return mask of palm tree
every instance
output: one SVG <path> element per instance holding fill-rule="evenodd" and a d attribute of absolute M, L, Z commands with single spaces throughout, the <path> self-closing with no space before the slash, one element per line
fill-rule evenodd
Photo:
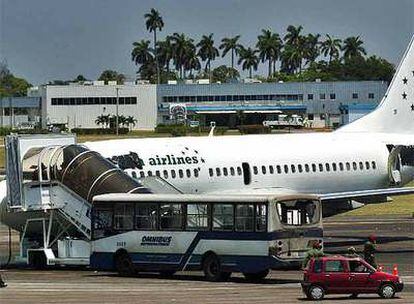
<path fill-rule="evenodd" d="M 150 47 L 150 41 L 148 40 L 142 40 L 138 42 L 133 42 L 133 49 L 131 53 L 132 61 L 134 61 L 136 65 L 141 64 L 139 65 L 144 65 L 153 60 L 152 50 Z"/>
<path fill-rule="evenodd" d="M 270 79 L 272 72 L 272 63 L 273 65 L 273 71 L 276 71 L 274 66 L 279 58 L 282 45 L 281 39 L 278 34 L 274 33 L 273 34 L 270 30 L 266 30 L 262 29 L 262 34 L 258 36 L 258 41 L 256 45 L 259 51 L 259 57 L 262 62 L 268 61 L 268 76 Z"/>
<path fill-rule="evenodd" d="M 303 28 L 301 25 L 296 27 L 292 25 L 289 25 L 287 29 L 287 33 L 284 38 L 285 43 L 286 45 L 297 46 L 300 44 L 300 40 L 302 36 L 300 32 L 304 29 Z"/>
<path fill-rule="evenodd" d="M 257 70 L 259 62 L 259 59 L 256 54 L 258 50 L 254 50 L 250 47 L 246 49 L 244 47 L 240 52 L 239 61 L 238 59 L 238 64 L 242 64 L 242 69 L 245 70 L 249 70 L 249 78 L 252 78 L 252 69 Z"/>
<path fill-rule="evenodd" d="M 325 57 L 329 55 L 329 63 L 331 63 L 332 59 L 338 59 L 339 57 L 339 51 L 341 48 L 341 40 L 336 38 L 331 37 L 329 34 L 326 34 L 326 38 L 324 42 L 322 42 L 321 46 L 321 50 L 323 54 Z"/>
<path fill-rule="evenodd" d="M 174 48 L 172 42 L 172 37 L 168 35 L 164 41 L 158 41 L 157 44 L 157 52 L 159 64 L 161 64 L 164 68 L 164 65 L 168 74 L 170 71 L 170 63 L 171 61 L 174 57 Z"/>
<path fill-rule="evenodd" d="M 300 72 L 302 68 L 302 60 L 304 56 L 305 50 L 304 52 L 305 46 L 305 37 L 301 35 L 303 28 L 301 25 L 296 27 L 290 24 L 287 29 L 287 33 L 284 37 L 285 45 L 284 55 L 282 55 L 282 61 L 282 65 L 284 69 L 293 72 L 299 68 Z M 288 62 L 285 61 L 288 60 Z"/>
<path fill-rule="evenodd" d="M 290 45 L 285 45 L 284 49 L 282 53 L 281 58 L 282 63 L 281 70 L 286 73 L 290 74 L 294 74 L 298 68 L 301 69 L 301 62 L 303 57 L 302 56 L 303 54 L 300 48 L 295 47 Z"/>
<path fill-rule="evenodd" d="M 193 78 L 193 70 L 198 71 L 201 69 L 201 64 L 196 52 L 196 48 L 194 46 L 193 48 L 189 48 L 186 55 L 184 66 L 184 74 L 186 70 L 187 71 L 190 71 L 190 78 Z"/>
<path fill-rule="evenodd" d="M 222 49 L 222 57 L 226 56 L 227 52 L 231 52 L 231 65 L 232 71 L 234 68 L 234 63 L 235 55 L 238 55 L 243 46 L 237 42 L 240 38 L 240 34 L 236 36 L 231 38 L 223 38 L 222 41 L 221 46 L 220 44 L 219 49 Z"/>
<path fill-rule="evenodd" d="M 162 18 L 158 11 L 153 8 L 152 8 L 150 12 L 151 13 L 147 13 L 143 16 L 146 18 L 146 27 L 149 32 L 153 32 L 154 36 L 154 48 L 156 65 L 157 73 L 157 82 L 159 85 L 160 81 L 160 74 L 158 60 L 156 44 L 157 46 L 157 30 L 162 31 L 163 26 L 164 28 L 164 23 Z"/>
<path fill-rule="evenodd" d="M 125 123 L 128 128 L 131 126 L 129 125 L 135 126 L 137 121 L 137 119 L 136 119 L 132 116 L 127 116 L 125 119 Z"/>
<path fill-rule="evenodd" d="M 172 37 L 171 38 L 172 43 L 174 52 L 174 63 L 177 70 L 179 71 L 180 77 L 182 80 L 184 77 L 184 72 L 186 62 L 190 56 L 189 55 L 195 48 L 194 44 L 194 40 L 185 36 L 185 34 L 182 34 L 174 33 Z"/>
<path fill-rule="evenodd" d="M 207 71 L 211 80 L 211 61 L 215 59 L 219 55 L 219 51 L 218 50 L 214 45 L 213 34 L 209 34 L 211 35 L 203 35 L 200 41 L 197 45 L 199 48 L 197 55 L 201 57 L 202 61 L 206 61 L 205 70 L 206 73 Z"/>
<path fill-rule="evenodd" d="M 102 114 L 95 119 L 95 123 L 99 126 L 102 125 L 104 127 L 106 123 L 105 117 L 106 116 Z"/>
<path fill-rule="evenodd" d="M 354 36 L 346 38 L 343 42 L 342 51 L 344 51 L 343 55 L 344 59 L 348 59 L 354 57 L 360 57 L 367 54 L 366 51 L 363 46 L 363 42 L 360 38 L 360 36 L 354 37 L 356 36 Z"/>
<path fill-rule="evenodd" d="M 312 63 L 315 62 L 320 53 L 319 54 L 320 48 L 320 41 L 319 43 L 320 34 L 312 35 L 314 34 L 307 34 L 309 35 L 305 37 L 305 42 L 304 40 L 305 45 L 304 50 L 304 59 L 306 59 L 306 64 Z"/>

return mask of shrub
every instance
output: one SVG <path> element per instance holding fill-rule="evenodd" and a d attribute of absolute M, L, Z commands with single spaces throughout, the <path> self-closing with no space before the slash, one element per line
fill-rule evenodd
<path fill-rule="evenodd" d="M 238 126 L 238 128 L 241 134 L 267 134 L 271 133 L 271 129 L 262 125 L 240 125 L 242 126 Z"/>
<path fill-rule="evenodd" d="M 116 134 L 116 129 L 114 128 L 75 128 L 71 129 L 71 132 L 76 134 L 79 135 L 92 135 L 111 134 Z M 127 128 L 118 128 L 119 134 L 127 134 L 129 131 L 129 129 Z"/>

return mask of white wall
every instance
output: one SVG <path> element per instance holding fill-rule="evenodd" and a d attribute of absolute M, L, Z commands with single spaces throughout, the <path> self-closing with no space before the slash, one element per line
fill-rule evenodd
<path fill-rule="evenodd" d="M 82 128 L 93 128 L 98 127 L 95 123 L 96 118 L 102 114 L 107 114 L 116 115 L 116 105 L 51 105 L 52 98 L 100 97 L 116 97 L 116 87 L 120 88 L 119 93 L 119 97 L 137 97 L 137 104 L 129 105 L 119 105 L 119 115 L 132 116 L 138 121 L 132 129 L 144 129 L 151 130 L 155 128 L 157 116 L 157 106 L 156 85 L 124 85 L 120 86 L 108 85 L 93 85 L 89 86 L 77 85 L 69 85 L 65 86 L 46 86 L 42 93 L 42 108 L 43 124 L 52 123 L 67 123 L 69 128 L 79 127 Z"/>

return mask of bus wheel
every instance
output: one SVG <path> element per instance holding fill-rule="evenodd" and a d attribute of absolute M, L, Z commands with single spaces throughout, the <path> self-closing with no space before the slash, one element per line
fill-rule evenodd
<path fill-rule="evenodd" d="M 216 282 L 222 280 L 223 278 L 223 274 L 221 270 L 221 266 L 220 262 L 218 258 L 215 254 L 209 254 L 205 259 L 203 265 L 203 269 L 205 277 L 208 281 Z"/>
<path fill-rule="evenodd" d="M 269 274 L 269 270 L 267 268 L 266 270 L 254 273 L 243 273 L 246 279 L 253 282 L 263 280 Z"/>
<path fill-rule="evenodd" d="M 121 276 L 131 276 L 135 274 L 136 273 L 134 264 L 133 263 L 128 253 L 126 252 L 119 252 L 115 257 L 115 265 L 116 269 Z"/>

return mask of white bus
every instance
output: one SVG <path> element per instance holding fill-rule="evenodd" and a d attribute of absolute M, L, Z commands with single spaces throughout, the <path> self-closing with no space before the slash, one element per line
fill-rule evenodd
<path fill-rule="evenodd" d="M 116 270 L 122 275 L 132 275 L 138 272 L 160 272 L 163 276 L 172 275 L 177 271 L 203 270 L 207 280 L 216 281 L 228 279 L 232 272 L 242 272 L 247 279 L 256 280 L 266 277 L 270 269 L 277 269 L 302 262 L 305 253 L 315 241 L 322 243 L 323 232 L 322 225 L 321 202 L 316 196 L 301 195 L 281 196 L 204 195 L 166 194 L 107 194 L 94 197 L 92 211 L 92 235 L 90 265 L 95 269 Z"/>

